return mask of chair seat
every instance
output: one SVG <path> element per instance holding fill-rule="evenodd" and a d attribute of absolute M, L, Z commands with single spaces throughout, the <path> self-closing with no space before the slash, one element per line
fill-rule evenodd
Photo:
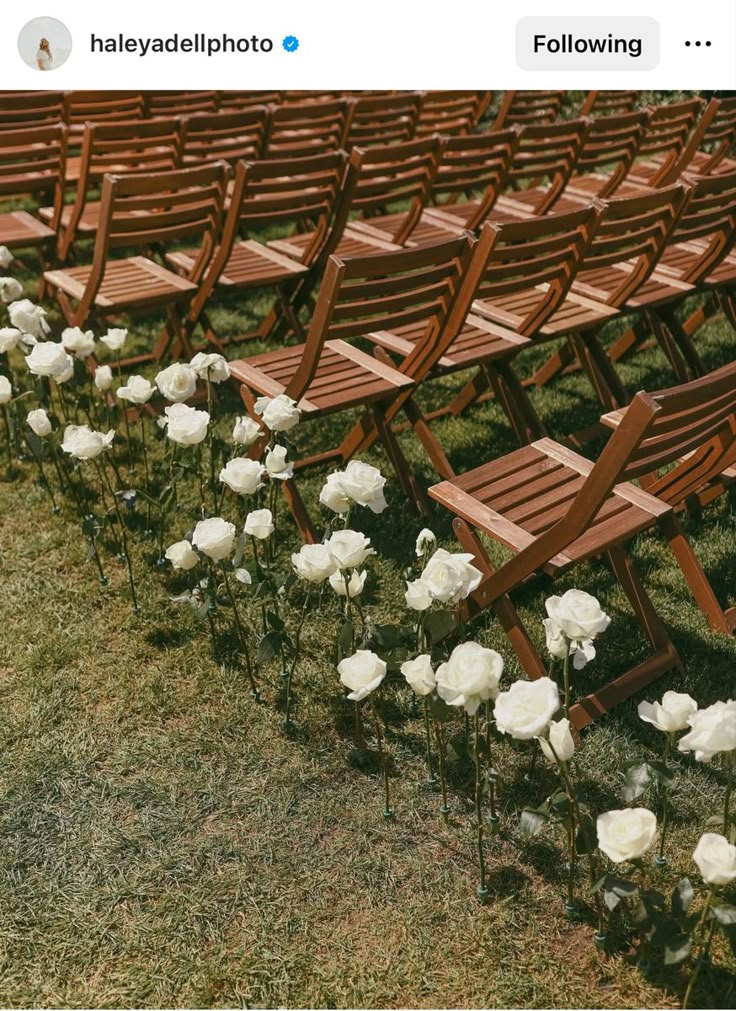
<path fill-rule="evenodd" d="M 520 551 L 563 518 L 593 467 L 590 461 L 550 439 L 545 438 L 429 489 L 430 496 L 450 510 L 514 552 Z M 653 526 L 661 516 L 671 512 L 670 508 L 632 484 L 626 482 L 617 484 L 596 517 L 584 532 L 544 566 L 546 572 L 554 574 L 612 547 Z"/>
<path fill-rule="evenodd" d="M 77 233 L 93 234 L 99 229 L 100 203 L 95 201 L 86 204 L 77 226 Z M 69 227 L 73 210 L 73 204 L 68 204 L 63 207 L 60 220 L 61 226 L 65 229 Z M 41 207 L 38 212 L 40 217 L 45 221 L 52 221 L 54 211 L 53 207 Z"/>
<path fill-rule="evenodd" d="M 626 309 L 636 309 L 653 308 L 679 299 L 694 290 L 692 286 L 669 276 L 661 274 L 657 270 L 638 288 L 635 295 L 628 299 L 621 308 Z M 599 301 L 608 303 L 611 297 L 630 272 L 631 264 L 617 264 L 612 266 L 580 271 L 573 282 L 572 288 L 574 292 Z"/>
<path fill-rule="evenodd" d="M 398 391 L 413 387 L 414 381 L 342 340 L 328 340 L 324 344 L 314 377 L 299 402 L 299 408 L 306 415 L 328 414 L 354 405 L 358 407 L 364 404 L 392 397 Z M 301 362 L 305 348 L 304 343 L 228 363 L 232 376 L 251 389 L 271 398 L 284 392 Z"/>
<path fill-rule="evenodd" d="M 218 280 L 218 287 L 245 287 L 278 284 L 290 279 L 304 276 L 308 271 L 307 267 L 265 245 L 254 240 L 247 240 L 235 244 L 223 272 Z M 168 252 L 165 261 L 186 273 L 190 273 L 195 263 L 198 250 Z"/>
<path fill-rule="evenodd" d="M 375 232 L 354 230 L 351 224 L 345 231 L 335 251 L 337 255 L 347 258 L 357 256 L 373 255 L 379 252 L 390 252 L 403 248 L 391 242 L 389 237 L 383 236 L 377 229 Z M 271 240 L 268 244 L 269 248 L 289 256 L 302 259 L 306 250 L 313 240 L 313 233 L 302 233 L 282 239 Z"/>
<path fill-rule="evenodd" d="M 481 207 L 481 201 L 476 199 L 453 203 L 445 203 L 427 208 L 424 212 L 423 216 L 431 217 L 439 223 L 443 223 L 450 227 L 465 229 L 465 222 Z"/>
<path fill-rule="evenodd" d="M 703 253 L 703 247 L 696 242 L 671 245 L 666 248 L 657 265 L 657 272 L 679 278 L 688 275 L 692 269 L 698 265 Z M 728 256 L 698 283 L 713 286 L 736 283 L 736 260 Z"/>
<path fill-rule="evenodd" d="M 108 261 L 103 279 L 93 304 L 99 309 L 124 308 L 139 308 L 172 302 L 172 297 L 180 294 L 183 298 L 194 293 L 198 289 L 196 285 L 142 256 Z M 92 264 L 44 272 L 44 277 L 49 284 L 74 299 L 81 299 L 92 272 Z"/>
<path fill-rule="evenodd" d="M 437 364 L 436 371 L 448 372 L 466 368 L 473 364 L 491 361 L 499 358 L 508 359 L 533 342 L 499 325 L 472 314 L 467 317 L 462 330 Z M 394 353 L 405 356 L 413 351 L 418 341 L 423 340 L 426 333 L 425 325 L 421 322 L 404 325 L 392 331 L 380 331 L 366 335 L 368 339 Z"/>
<path fill-rule="evenodd" d="M 443 221 L 435 218 L 425 210 L 404 244 L 408 247 L 415 248 L 419 246 L 446 241 L 450 238 L 456 238 L 462 231 L 462 225 Z M 390 248 L 397 248 L 393 243 L 394 236 L 398 234 L 405 217 L 404 213 L 397 213 L 351 222 L 346 231 L 347 234 L 381 240 L 392 244 Z"/>
<path fill-rule="evenodd" d="M 4 245 L 10 248 L 17 247 L 26 247 L 45 244 L 51 239 L 55 238 L 55 232 L 37 218 L 25 211 L 14 211 L 0 214 L 0 245 Z"/>
<path fill-rule="evenodd" d="M 570 291 L 563 302 L 537 333 L 535 340 L 554 337 L 599 326 L 618 315 L 619 310 Z M 539 300 L 539 291 L 547 289 L 545 285 L 493 299 L 476 300 L 473 304 L 473 311 L 484 318 L 488 319 L 516 332 L 523 323 L 530 310 Z"/>

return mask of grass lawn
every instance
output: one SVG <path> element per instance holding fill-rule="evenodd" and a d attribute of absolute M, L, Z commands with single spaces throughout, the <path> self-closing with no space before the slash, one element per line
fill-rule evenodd
<path fill-rule="evenodd" d="M 382 691 L 396 820 L 383 822 L 381 776 L 352 760 L 351 715 L 334 667 L 334 641 L 340 613 L 333 597 L 307 621 L 296 693 L 296 732 L 289 738 L 281 731 L 276 663 L 266 668 L 263 704 L 252 701 L 242 672 L 212 655 L 206 623 L 169 599 L 179 585 L 171 572 L 151 568 L 152 546 L 135 547 L 143 614 L 130 614 L 124 566 L 107 556 L 110 586 L 100 589 L 72 511 L 53 517 L 29 465 L 20 481 L 0 484 L 0 669 L 4 710 L 0 728 L 0 1004 L 5 1006 L 652 1007 L 678 1006 L 684 976 L 655 970 L 649 980 L 635 967 L 624 931 L 612 956 L 595 951 L 591 926 L 564 920 L 564 840 L 551 829 L 524 843 L 517 828 L 520 808 L 540 803 L 553 787 L 552 773 L 540 765 L 533 783 L 524 781 L 529 751 L 496 746 L 503 817 L 501 834 L 488 843 L 491 901 L 483 908 L 476 903 L 471 766 L 451 761 L 451 818 L 443 824 L 437 793 L 425 789 L 423 724 L 412 712 L 406 687 L 396 682 Z M 652 699 L 668 688 L 689 691 L 703 705 L 734 695 L 736 643 L 708 630 L 662 540 L 650 535 L 635 541 L 632 554 L 687 666 L 686 676 L 664 678 L 646 694 Z M 612 618 L 596 659 L 575 681 L 581 693 L 630 666 L 645 651 L 623 596 L 603 561 L 574 569 L 557 587 L 541 579 L 513 597 L 541 647 L 545 596 L 575 586 L 596 594 Z M 595 811 L 622 806 L 623 760 L 659 754 L 662 738 L 636 717 L 636 697 L 585 733 L 577 769 Z M 389 509 L 379 517 L 361 509 L 354 522 L 376 546 L 365 599 L 376 621 L 405 621 L 403 573 L 414 560 L 414 538 L 423 524 L 389 481 Z M 697 873 L 690 856 L 706 820 L 723 802 L 723 772 L 681 757 L 678 763 L 670 874 L 650 871 L 653 883 Z M 516 447 L 502 410 L 490 403 L 435 425 L 438 436 L 458 472 Z M 735 603 L 736 543 L 733 496 L 725 496 L 686 527 L 723 603 Z M 561 437 L 594 421 L 600 412 L 585 379 L 573 374 L 532 395 L 552 435 Z M 693 1004 L 731 1009 L 736 995 L 735 960 L 719 949 L 715 969 L 703 973 Z M 663 355 L 653 348 L 620 367 L 629 389 L 654 389 L 674 382 Z M 521 673 L 498 622 L 487 612 L 466 629 L 466 636 L 498 649 L 506 659 L 505 685 Z M 697 343 L 711 368 L 733 359 L 734 334 L 719 320 L 700 332 Z M 300 450 L 333 443 L 344 423 L 330 421 L 296 431 Z M 222 333 L 242 331 L 263 304 L 221 308 L 215 317 Z M 405 432 L 401 443 L 426 485 L 434 479 L 417 443 Z M 229 433 L 240 400 L 229 390 L 218 407 L 222 434 Z M 455 549 L 448 516 L 438 509 L 429 522 L 446 548 Z M 425 405 L 444 403 L 457 377 L 423 391 Z M 315 509 L 323 472 L 304 479 L 305 498 Z M 184 535 L 195 514 L 185 508 L 167 543 Z M 146 319 L 133 328 L 143 347 L 157 327 Z M 285 570 L 292 545 L 283 537 L 280 564 Z M 390 473 L 380 452 L 368 458 Z"/>

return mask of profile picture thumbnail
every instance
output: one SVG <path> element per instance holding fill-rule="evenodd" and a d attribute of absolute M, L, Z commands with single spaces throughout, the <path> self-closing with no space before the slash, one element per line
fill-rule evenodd
<path fill-rule="evenodd" d="M 57 69 L 65 63 L 71 53 L 72 39 L 69 30 L 61 21 L 52 17 L 37 17 L 26 23 L 19 34 L 18 45 L 20 56 L 29 67 L 45 72 Z"/>

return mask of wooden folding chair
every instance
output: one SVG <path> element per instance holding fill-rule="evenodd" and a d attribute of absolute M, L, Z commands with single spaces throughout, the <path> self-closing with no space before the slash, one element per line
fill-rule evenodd
<path fill-rule="evenodd" d="M 26 210 L 17 210 L 0 213 L 0 244 L 12 249 L 36 248 L 41 251 L 43 264 L 47 265 L 52 261 L 56 242 L 56 232 L 62 212 L 67 130 L 62 123 L 19 130 L 0 130 L 0 197 L 8 199 L 35 197 L 41 202 L 49 200 L 53 201 L 48 225 Z M 39 291 L 43 295 L 43 283 Z"/>
<path fill-rule="evenodd" d="M 428 494 L 455 515 L 452 526 L 463 550 L 473 553 L 475 566 L 483 572 L 483 580 L 462 607 L 465 617 L 492 606 L 530 678 L 545 676 L 548 671 L 508 595 L 527 578 L 540 572 L 556 578 L 592 557 L 606 556 L 653 651 L 644 661 L 582 698 L 571 709 L 571 721 L 580 729 L 668 671 L 683 669 L 679 656 L 636 571 L 625 545 L 638 533 L 666 523 L 674 514 L 671 506 L 629 482 L 656 456 L 660 430 L 668 425 L 666 407 L 646 393 L 638 393 L 595 464 L 550 439 L 544 439 L 432 487 Z M 495 569 L 479 534 L 502 544 L 514 555 Z"/>
<path fill-rule="evenodd" d="M 471 255 L 469 235 L 440 245 L 343 260 L 334 255 L 329 257 L 305 343 L 230 363 L 231 374 L 241 385 L 241 396 L 251 416 L 258 420 L 254 405 L 256 395 L 276 396 L 283 393 L 298 402 L 304 420 L 365 407 L 396 473 L 402 491 L 422 512 L 426 510 L 425 495 L 414 477 L 385 418 L 397 397 L 414 386 L 412 378 L 352 346 L 349 341 L 377 330 L 391 329 L 409 323 L 421 328 L 429 341 L 433 341 L 452 305 Z M 314 541 L 315 531 L 293 481 L 287 481 L 283 486 L 303 538 Z M 348 460 L 352 454 L 342 446 L 299 462 L 300 467 L 336 459 Z M 251 450 L 251 455 L 258 458 L 269 438 L 266 434 Z"/>
<path fill-rule="evenodd" d="M 536 126 L 552 123 L 558 118 L 565 95 L 564 91 L 525 90 L 527 91 L 505 91 L 492 129 L 498 130 L 516 124 L 525 126 L 532 125 Z"/>
<path fill-rule="evenodd" d="M 260 157 L 264 146 L 269 116 L 268 109 L 264 106 L 254 105 L 238 111 L 211 113 L 199 113 L 183 117 L 181 121 L 182 163 L 187 166 L 222 160 L 234 166 L 238 160 L 253 160 Z"/>
<path fill-rule="evenodd" d="M 90 198 L 91 193 L 96 193 L 105 174 L 121 175 L 126 173 L 174 169 L 179 167 L 181 159 L 180 121 L 162 118 L 109 123 L 87 123 L 84 129 L 80 155 L 67 161 L 66 181 L 75 176 L 77 181 L 73 202 L 64 204 L 58 224 L 58 255 L 61 263 L 65 263 L 76 241 L 93 237 L 99 226 L 101 204 L 99 200 Z M 50 223 L 55 213 L 53 207 L 42 207 L 39 212 L 40 218 Z"/>
<path fill-rule="evenodd" d="M 26 92 L 13 91 L 0 93 L 0 131 L 25 129 L 43 125 L 56 125 L 64 121 L 64 93 L 59 91 L 44 91 Z"/>
<path fill-rule="evenodd" d="M 218 93 L 218 110 L 222 112 L 239 112 L 257 106 L 262 106 L 266 107 L 273 104 L 278 104 L 281 100 L 281 93 L 277 91 L 251 91 L 225 90 Z"/>
<path fill-rule="evenodd" d="M 167 322 L 152 353 L 127 360 L 127 364 L 162 358 L 173 341 L 182 336 L 181 315 L 187 310 L 212 254 L 221 220 L 228 166 L 223 162 L 197 168 L 132 175 L 106 175 L 103 180 L 99 221 L 92 263 L 44 272 L 45 281 L 54 290 L 69 326 L 84 326 L 89 319 L 111 319 L 141 311 L 166 309 Z M 186 278 L 173 273 L 151 258 L 154 250 L 164 250 L 172 244 L 196 238 L 200 241 L 198 254 Z M 110 251 L 119 249 L 141 249 L 150 255 L 128 255 L 119 259 L 109 259 Z"/>
<path fill-rule="evenodd" d="M 282 159 L 312 155 L 321 155 L 344 148 L 350 107 L 350 101 L 342 99 L 331 99 L 322 101 L 298 102 L 269 106 L 269 121 L 262 157 L 270 159 Z"/>
<path fill-rule="evenodd" d="M 416 127 L 415 136 L 422 137 L 436 133 L 446 137 L 468 134 L 477 124 L 487 109 L 492 99 L 493 93 L 489 91 L 445 91 L 438 90 L 422 92 L 418 123 Z"/>
<path fill-rule="evenodd" d="M 391 96 L 384 95 L 363 97 L 352 100 L 348 126 L 346 144 L 348 148 L 357 147 L 365 148 L 371 146 L 405 142 L 414 138 L 419 119 L 422 99 L 419 92 L 405 92 Z"/>
<path fill-rule="evenodd" d="M 106 91 L 76 90 L 66 93 L 64 104 L 64 119 L 69 129 L 69 146 L 76 146 L 81 142 L 85 124 L 89 122 L 100 123 L 111 123 L 132 120 L 143 117 L 144 97 L 140 91 Z"/>
<path fill-rule="evenodd" d="M 730 635 L 736 630 L 736 607 L 722 607 L 687 537 L 677 514 L 685 509 L 696 511 L 711 502 L 736 482 L 736 363 L 732 363 L 706 376 L 680 386 L 652 393 L 651 398 L 661 409 L 645 445 L 627 471 L 627 477 L 638 479 L 646 492 L 672 508 L 673 512 L 662 518 L 662 529 L 696 602 L 712 629 Z M 602 416 L 602 423 L 615 430 L 625 425 L 630 407 Z"/>
<path fill-rule="evenodd" d="M 681 161 L 680 170 L 699 175 L 736 171 L 736 161 L 733 156 L 736 137 L 736 97 L 711 98 L 701 117 Z"/>
<path fill-rule="evenodd" d="M 145 99 L 144 116 L 149 117 L 160 117 L 169 118 L 191 114 L 199 112 L 212 113 L 217 112 L 218 100 L 218 92 L 211 90 L 202 91 L 147 91 L 143 93 Z"/>
<path fill-rule="evenodd" d="M 580 110 L 580 116 L 590 116 L 603 117 L 624 115 L 635 110 L 640 99 L 640 92 L 619 90 L 600 90 L 598 91 L 589 91 Z"/>
<path fill-rule="evenodd" d="M 674 182 L 673 169 L 678 166 L 695 127 L 704 105 L 702 98 L 697 97 L 679 102 L 649 107 L 650 117 L 639 146 L 636 160 L 617 190 L 617 196 L 638 195 L 642 187 L 656 188 Z"/>

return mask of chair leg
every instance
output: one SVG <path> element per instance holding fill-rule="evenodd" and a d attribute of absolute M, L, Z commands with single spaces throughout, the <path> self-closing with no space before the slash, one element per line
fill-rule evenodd
<path fill-rule="evenodd" d="M 316 529 L 310 517 L 296 483 L 293 478 L 282 482 L 282 492 L 289 506 L 296 525 L 304 543 L 313 544 L 319 541 Z"/>
<path fill-rule="evenodd" d="M 423 413 L 412 396 L 404 402 L 403 410 L 407 417 L 411 426 L 429 458 L 437 474 L 444 479 L 448 480 L 454 477 L 455 473 L 447 457 L 430 427 Z"/>
<path fill-rule="evenodd" d="M 670 548 L 678 563 L 692 594 L 712 630 L 729 635 L 733 634 L 736 624 L 736 607 L 724 612 L 718 600 L 698 558 L 689 542 L 678 517 L 674 513 L 662 519 L 662 528 L 668 540 Z"/>
<path fill-rule="evenodd" d="M 661 309 L 659 313 L 677 346 L 689 369 L 698 378 L 706 375 L 708 370 L 683 325 L 677 316 L 674 308 Z"/>
<path fill-rule="evenodd" d="M 574 335 L 572 340 L 577 356 L 591 383 L 601 404 L 606 411 L 616 410 L 629 404 L 630 398 L 618 375 L 594 333 L 588 332 Z"/>
<path fill-rule="evenodd" d="M 702 305 L 686 319 L 682 325 L 687 335 L 691 337 L 695 332 L 707 322 L 715 317 L 721 310 L 717 299 L 714 294 L 709 293 L 706 297 Z"/>
<path fill-rule="evenodd" d="M 409 465 L 399 445 L 395 435 L 381 408 L 373 407 L 370 412 L 377 432 L 393 468 L 403 492 L 415 505 L 420 515 L 425 517 L 430 514 L 430 507 L 428 498 Z"/>
<path fill-rule="evenodd" d="M 718 290 L 717 297 L 718 303 L 732 327 L 736 328 L 736 304 L 732 291 L 727 289 Z"/>
<path fill-rule="evenodd" d="M 448 406 L 449 413 L 458 416 L 471 404 L 479 399 L 488 389 L 488 384 L 486 376 L 479 369 L 473 377 L 453 399 Z"/>
<path fill-rule="evenodd" d="M 650 335 L 642 318 L 637 318 L 635 322 L 613 343 L 607 352 L 609 358 L 612 363 L 615 363 L 627 356 L 631 352 L 641 349 L 645 344 Z"/>
<path fill-rule="evenodd" d="M 525 385 L 534 385 L 538 387 L 544 386 L 556 376 L 568 369 L 570 365 L 576 362 L 574 351 L 568 340 L 537 370 L 533 374 Z"/>
<path fill-rule="evenodd" d="M 525 445 L 546 436 L 546 430 L 534 407 L 526 390 L 516 375 L 511 362 L 499 362 L 495 364 L 486 363 L 481 367 L 496 399 L 504 409 L 521 444 Z"/>
<path fill-rule="evenodd" d="M 684 383 L 690 381 L 694 378 L 677 345 L 669 330 L 657 314 L 650 312 L 646 314 L 658 343 L 668 360 L 679 382 Z"/>

